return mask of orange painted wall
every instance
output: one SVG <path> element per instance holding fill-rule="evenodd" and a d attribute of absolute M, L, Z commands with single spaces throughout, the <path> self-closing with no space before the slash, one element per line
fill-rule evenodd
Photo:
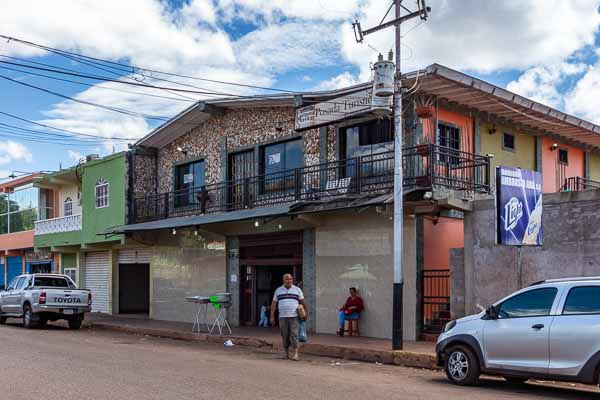
<path fill-rule="evenodd" d="M 424 269 L 450 269 L 450 248 L 460 248 L 464 247 L 464 225 L 463 220 L 450 218 L 439 218 L 438 222 L 435 226 L 430 219 L 424 219 Z"/>
<path fill-rule="evenodd" d="M 8 250 L 19 249 L 34 248 L 34 230 L 20 232 L 0 235 L 0 251 L 4 251 Z"/>
<path fill-rule="evenodd" d="M 452 125 L 459 127 L 461 131 L 461 151 L 470 152 L 474 152 L 473 133 L 473 119 L 469 116 L 464 115 L 442 109 L 438 109 L 437 114 L 437 120 L 441 123 L 446 122 Z M 423 129 L 423 135 L 425 143 L 436 143 L 435 131 L 436 133 L 435 124 L 436 119 L 434 114 L 433 118 L 426 119 L 422 119 Z"/>
<path fill-rule="evenodd" d="M 544 193 L 557 192 L 564 183 L 565 178 L 580 176 L 583 177 L 585 170 L 584 151 L 580 149 L 567 145 L 562 144 L 547 138 L 543 138 L 542 143 L 542 188 Z M 568 153 L 568 165 L 563 166 L 558 163 L 558 150 L 553 151 L 549 150 L 554 143 L 558 143 L 559 148 L 567 149 Z"/>

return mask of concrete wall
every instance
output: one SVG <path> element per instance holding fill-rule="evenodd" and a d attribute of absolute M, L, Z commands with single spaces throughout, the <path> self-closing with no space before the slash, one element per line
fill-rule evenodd
<path fill-rule="evenodd" d="M 555 192 L 561 189 L 564 183 L 564 178 L 575 177 L 579 176 L 583 177 L 585 173 L 584 150 L 567 145 L 558 142 L 559 148 L 568 150 L 568 165 L 564 165 L 558 162 L 558 150 L 551 150 L 551 146 L 557 142 L 549 138 L 543 138 L 542 143 L 542 176 L 543 182 L 542 187 L 544 193 Z"/>
<path fill-rule="evenodd" d="M 393 262 L 393 246 L 392 223 L 389 214 L 379 214 L 370 211 L 350 216 L 346 213 L 336 213 L 323 217 L 323 222 L 316 229 L 316 329 L 318 333 L 334 333 L 338 328 L 338 311 L 348 296 L 348 288 L 354 285 L 365 302 L 365 310 L 361 318 L 361 334 L 372 337 L 391 338 L 392 330 Z M 405 219 L 404 240 L 404 275 L 405 279 L 404 294 L 404 333 L 406 339 L 414 339 L 416 335 L 416 248 L 415 243 L 416 219 Z"/>
<path fill-rule="evenodd" d="M 440 217 L 435 225 L 431 219 L 424 219 L 424 268 L 428 270 L 435 269 L 450 269 L 450 249 L 455 248 L 462 248 L 464 244 L 463 219 L 448 218 Z"/>
<path fill-rule="evenodd" d="M 226 274 L 225 238 L 201 230 L 198 237 L 194 236 L 192 232 L 183 231 L 174 237 L 168 232 L 162 233 L 158 240 L 159 245 L 154 246 L 150 269 L 151 291 L 150 318 L 162 320 L 192 322 L 196 311 L 195 305 L 186 301 L 185 297 L 197 295 L 208 295 L 225 290 Z"/>
<path fill-rule="evenodd" d="M 474 202 L 474 211 L 465 215 L 464 281 L 465 311 L 468 315 L 477 311 L 476 304 L 487 306 L 518 289 L 540 280 L 546 279 L 577 276 L 600 276 L 600 205 L 600 189 L 591 191 L 544 194 L 543 228 L 544 242 L 542 247 L 521 247 L 495 245 L 494 213 L 493 200 L 483 200 Z M 453 291 L 460 287 L 460 273 L 453 273 Z M 453 270 L 461 271 L 460 257 L 453 257 Z M 459 316 L 460 307 L 453 303 L 453 312 Z"/>

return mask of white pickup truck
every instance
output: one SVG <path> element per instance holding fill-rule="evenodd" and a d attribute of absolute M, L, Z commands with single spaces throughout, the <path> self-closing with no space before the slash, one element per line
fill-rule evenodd
<path fill-rule="evenodd" d="M 84 313 L 91 311 L 92 295 L 88 289 L 78 289 L 76 285 L 68 276 L 59 274 L 25 274 L 15 278 L 4 291 L 0 291 L 0 324 L 4 324 L 8 318 L 22 318 L 24 327 L 30 329 L 36 324 L 42 327 L 48 322 L 63 319 L 67 321 L 70 329 L 79 329 L 84 319 Z"/>

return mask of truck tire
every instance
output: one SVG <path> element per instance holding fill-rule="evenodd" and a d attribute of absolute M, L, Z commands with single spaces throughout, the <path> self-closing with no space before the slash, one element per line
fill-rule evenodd
<path fill-rule="evenodd" d="M 23 318 L 23 327 L 27 329 L 32 329 L 33 327 L 33 313 L 29 304 L 24 305 Z"/>
<path fill-rule="evenodd" d="M 69 328 L 72 330 L 77 330 L 81 328 L 83 320 L 84 320 L 83 316 L 74 316 L 76 317 L 69 318 L 68 321 Z"/>

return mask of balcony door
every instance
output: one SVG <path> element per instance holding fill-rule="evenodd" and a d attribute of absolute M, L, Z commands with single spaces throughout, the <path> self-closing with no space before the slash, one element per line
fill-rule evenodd
<path fill-rule="evenodd" d="M 190 162 L 176 166 L 175 169 L 175 183 L 174 206 L 177 207 L 191 206 L 199 203 L 198 194 L 205 183 L 205 164 L 204 160 L 197 160 L 199 161 Z"/>
<path fill-rule="evenodd" d="M 250 195 L 253 185 L 245 180 L 248 178 L 253 178 L 256 174 L 255 161 L 255 153 L 253 149 L 251 150 L 229 154 L 229 164 L 228 177 L 229 185 L 228 194 L 229 198 L 228 201 L 230 208 L 236 209 L 243 208 L 243 204 L 247 201 L 249 202 L 253 196 Z M 244 195 L 245 187 L 248 192 L 246 198 Z"/>

